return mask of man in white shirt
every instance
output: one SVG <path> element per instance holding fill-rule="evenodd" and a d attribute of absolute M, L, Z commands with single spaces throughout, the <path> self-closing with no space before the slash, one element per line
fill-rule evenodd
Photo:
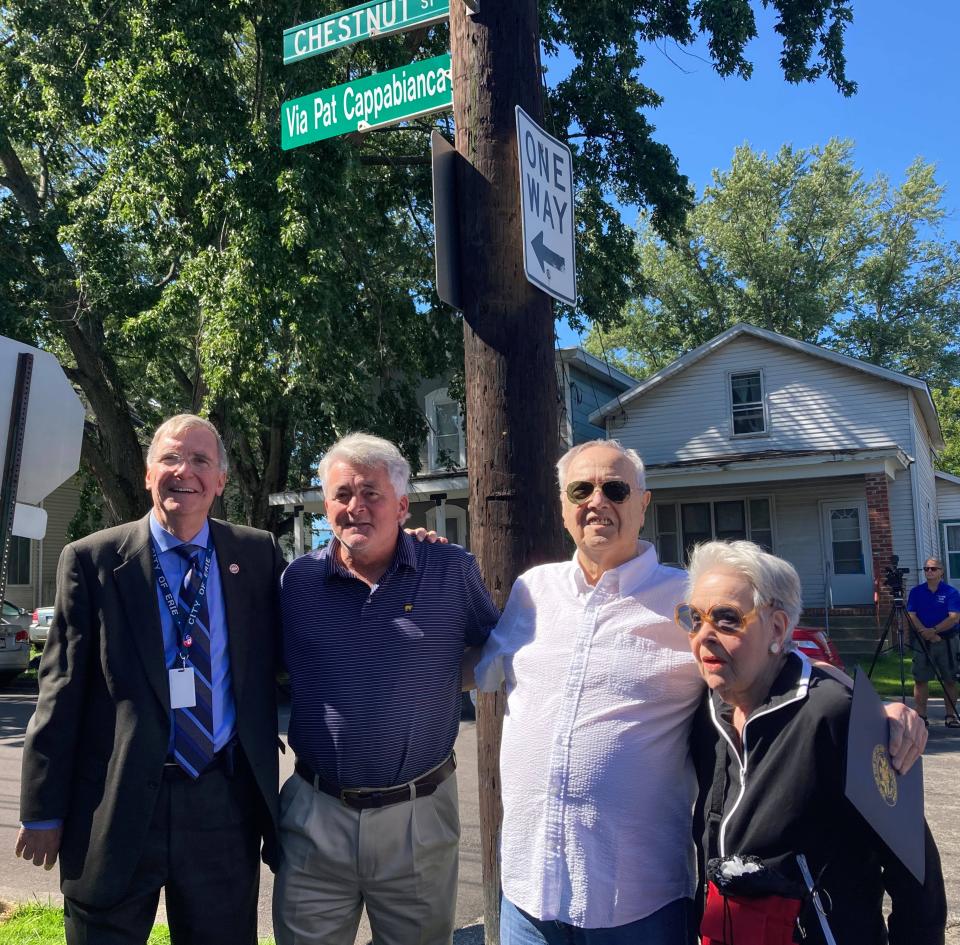
<path fill-rule="evenodd" d="M 692 720 L 704 690 L 685 635 L 672 618 L 685 586 L 685 572 L 660 565 L 652 544 L 637 540 L 650 499 L 639 454 L 610 439 L 575 445 L 557 464 L 564 524 L 578 547 L 572 561 L 533 568 L 518 579 L 475 672 L 479 689 L 493 691 L 506 681 L 507 704 L 501 750 L 501 777 L 503 801 L 501 943 L 505 945 L 676 945 L 690 939 L 690 902 L 695 893 L 696 871 L 691 822 L 696 785 L 688 744 Z M 899 769 L 911 765 L 926 743 L 921 725 L 912 725 L 902 747 L 900 726 L 892 728 L 891 746 Z"/>

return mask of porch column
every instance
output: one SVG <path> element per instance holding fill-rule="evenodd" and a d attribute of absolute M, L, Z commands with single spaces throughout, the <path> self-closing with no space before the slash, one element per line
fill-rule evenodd
<path fill-rule="evenodd" d="M 437 493 L 430 496 L 431 500 L 434 501 L 436 512 L 434 529 L 439 537 L 447 538 L 446 531 L 446 513 L 445 513 L 447 493 Z"/>
<path fill-rule="evenodd" d="M 304 518 L 304 506 L 298 505 L 293 508 L 294 516 L 294 553 L 295 557 L 299 557 L 306 553 L 305 541 Z"/>
<path fill-rule="evenodd" d="M 887 476 L 883 473 L 869 473 L 864 475 L 874 578 L 879 588 L 879 607 L 881 614 L 888 614 L 893 603 L 890 591 L 883 582 L 884 571 L 891 565 L 890 559 L 893 552 L 889 502 L 887 484 Z"/>

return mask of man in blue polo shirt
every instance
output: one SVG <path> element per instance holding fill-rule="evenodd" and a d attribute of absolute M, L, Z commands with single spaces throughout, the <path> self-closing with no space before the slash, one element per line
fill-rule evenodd
<path fill-rule="evenodd" d="M 391 442 L 364 434 L 351 434 L 330 448 L 319 467 L 327 515 L 335 536 L 328 548 L 295 560 L 283 574 L 281 596 L 285 660 L 291 683 L 290 743 L 296 754 L 296 772 L 282 788 L 280 834 L 282 859 L 273 894 L 274 925 L 277 945 L 353 945 L 362 907 L 366 905 L 375 942 L 438 945 L 452 941 L 456 900 L 459 826 L 453 745 L 458 731 L 462 661 L 472 662 L 471 648 L 481 647 L 499 617 L 472 556 L 456 545 L 419 544 L 401 530 L 408 508 L 409 465 Z"/>
<path fill-rule="evenodd" d="M 926 560 L 924 567 L 925 583 L 918 585 L 911 590 L 908 598 L 907 609 L 914 633 L 925 641 L 929 657 L 919 642 L 913 645 L 914 694 L 916 711 L 926 722 L 929 681 L 935 677 L 934 667 L 938 668 L 949 701 L 945 706 L 945 723 L 947 727 L 960 728 L 960 720 L 950 706 L 956 707 L 957 695 L 956 673 L 958 668 L 957 639 L 960 628 L 960 592 L 943 581 L 943 564 L 939 559 L 932 557 Z"/>

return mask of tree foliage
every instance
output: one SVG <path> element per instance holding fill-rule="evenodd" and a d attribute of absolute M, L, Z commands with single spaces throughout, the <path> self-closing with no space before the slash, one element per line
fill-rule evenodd
<path fill-rule="evenodd" d="M 336 139 L 284 154 L 279 147 L 279 105 L 287 99 L 440 51 L 448 43 L 445 27 L 355 46 L 284 69 L 280 47 L 283 28 L 344 7 L 340 0 L 320 0 L 308 12 L 289 0 L 9 0 L 0 7 L 0 332 L 54 350 L 82 392 L 95 419 L 85 432 L 82 457 L 102 488 L 108 520 L 130 519 L 144 508 L 142 437 L 161 417 L 183 409 L 206 412 L 224 433 L 237 485 L 231 516 L 274 529 L 279 522 L 267 496 L 306 479 L 325 445 L 350 428 L 366 428 L 395 438 L 413 459 L 425 431 L 414 397 L 416 380 L 444 372 L 459 357 L 459 324 L 432 295 L 428 122 L 404 129 Z M 581 291 L 580 311 L 601 323 L 619 314 L 631 287 L 622 277 L 634 255 L 633 234 L 623 226 L 613 200 L 644 205 L 659 233 L 677 233 L 691 201 L 687 181 L 645 115 L 660 99 L 640 82 L 642 42 L 668 37 L 685 44 L 705 32 L 720 73 L 750 75 L 742 50 L 756 30 L 749 0 L 700 0 L 692 14 L 686 0 L 542 0 L 543 36 L 548 54 L 567 46 L 576 60 L 572 73 L 547 92 L 548 112 L 562 137 L 569 129 L 578 152 L 580 251 L 592 260 Z M 851 11 L 845 0 L 762 0 L 778 11 L 786 79 L 799 82 L 825 73 L 848 94 L 842 39 Z"/>

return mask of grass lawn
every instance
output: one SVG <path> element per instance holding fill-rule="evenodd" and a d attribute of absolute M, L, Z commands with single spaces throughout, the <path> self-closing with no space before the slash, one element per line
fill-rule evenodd
<path fill-rule="evenodd" d="M 0 919 L 0 945 L 63 945 L 64 940 L 63 923 L 63 909 L 35 903 L 20 905 L 6 919 Z M 148 945 L 170 945 L 170 936 L 167 926 L 158 924 L 154 929 L 148 941 Z M 261 940 L 262 945 L 273 945 L 273 939 Z"/>
<path fill-rule="evenodd" d="M 886 698 L 899 698 L 901 694 L 899 655 L 893 651 L 883 655 L 878 661 L 871 679 L 872 684 L 879 694 Z M 909 698 L 913 693 L 912 661 L 909 652 L 905 652 L 904 659 L 904 674 L 906 694 Z M 943 698 L 943 691 L 938 681 L 935 679 L 930 682 L 929 693 L 931 698 Z M 870 667 L 872 657 L 862 661 L 858 664 L 865 674 Z M 852 672 L 852 667 L 848 667 L 848 671 Z"/>

